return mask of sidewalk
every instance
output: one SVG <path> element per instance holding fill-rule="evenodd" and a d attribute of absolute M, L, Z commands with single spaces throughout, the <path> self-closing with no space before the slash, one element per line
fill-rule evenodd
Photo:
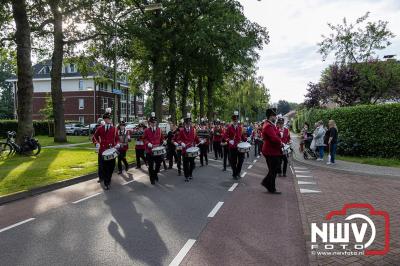
<path fill-rule="evenodd" d="M 67 144 L 59 145 L 47 146 L 41 147 L 44 148 L 66 148 L 78 146 L 86 144 L 89 144 L 93 142 L 83 142 L 83 143 Z"/>
<path fill-rule="evenodd" d="M 295 151 L 294 156 L 295 160 L 301 163 L 332 170 L 341 171 L 349 173 L 362 174 L 368 175 L 389 177 L 396 178 L 400 178 L 400 168 L 379 166 L 364 164 L 362 164 L 351 162 L 336 160 L 335 165 L 326 165 L 326 157 L 324 161 L 306 160 L 304 159 L 302 154 L 299 151 L 299 139 L 297 134 L 291 133 Z"/>

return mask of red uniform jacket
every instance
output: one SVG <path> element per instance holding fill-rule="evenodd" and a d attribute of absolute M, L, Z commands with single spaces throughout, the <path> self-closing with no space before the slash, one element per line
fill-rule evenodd
<path fill-rule="evenodd" d="M 213 141 L 216 142 L 221 142 L 223 138 L 223 130 L 220 128 L 214 128 L 213 137 Z"/>
<path fill-rule="evenodd" d="M 252 139 L 255 140 L 256 138 L 261 139 L 262 139 L 262 130 L 260 129 L 256 129 L 258 130 L 253 130 L 252 135 Z"/>
<path fill-rule="evenodd" d="M 182 154 L 185 154 L 187 148 L 193 147 L 200 142 L 193 127 L 190 127 L 190 129 L 188 133 L 186 130 L 186 128 L 180 129 L 179 133 L 176 137 L 175 141 L 180 144 L 183 143 L 185 144 L 185 148 L 182 149 Z"/>
<path fill-rule="evenodd" d="M 117 129 L 118 133 L 119 142 L 120 146 L 119 151 L 124 152 L 126 152 L 128 150 L 129 146 L 130 135 L 129 131 L 122 132 L 118 130 Z"/>
<path fill-rule="evenodd" d="M 231 124 L 227 129 L 225 133 L 225 137 L 227 142 L 231 141 L 229 140 L 234 140 L 234 144 L 232 146 L 230 143 L 228 144 L 230 149 L 232 149 L 236 148 L 239 143 L 243 141 L 246 141 L 246 139 L 242 133 L 242 127 L 239 125 L 237 125 L 236 130 L 233 124 Z"/>
<path fill-rule="evenodd" d="M 281 143 L 282 143 L 280 138 L 278 135 L 277 130 L 274 124 L 273 125 L 270 121 L 266 121 L 264 124 L 262 133 L 263 137 L 264 143 L 263 142 L 262 152 L 264 156 L 280 156 L 282 153 L 281 147 Z"/>
<path fill-rule="evenodd" d="M 154 148 L 162 145 L 163 141 L 163 135 L 160 128 L 157 127 L 154 133 L 151 127 L 144 129 L 144 133 L 143 136 L 145 148 L 147 153 L 152 153 L 152 148 Z M 149 148 L 148 145 L 150 143 L 154 146 L 151 148 Z"/>
<path fill-rule="evenodd" d="M 282 142 L 286 144 L 286 143 L 290 142 L 290 133 L 288 129 L 286 128 L 279 129 L 278 127 L 278 132 L 280 137 L 282 141 Z"/>
<path fill-rule="evenodd" d="M 112 126 L 110 128 L 106 133 L 105 129 L 105 125 L 101 125 L 96 131 L 93 137 L 94 142 L 100 144 L 99 154 L 102 154 L 103 152 L 111 147 L 113 147 L 117 144 L 119 143 L 119 136 L 118 138 L 117 128 Z"/>

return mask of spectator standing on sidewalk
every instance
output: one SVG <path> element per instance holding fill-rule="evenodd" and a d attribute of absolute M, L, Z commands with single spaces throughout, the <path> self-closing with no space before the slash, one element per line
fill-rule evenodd
<path fill-rule="evenodd" d="M 303 153 L 304 149 L 304 144 L 305 142 L 308 138 L 309 124 L 306 122 L 305 122 L 300 134 L 301 138 L 300 145 L 300 152 Z"/>
<path fill-rule="evenodd" d="M 334 164 L 335 162 L 335 158 L 337 145 L 338 131 L 336 124 L 334 120 L 329 120 L 328 127 L 329 125 L 329 133 L 330 131 L 328 143 L 330 158 L 327 163 L 328 165 L 330 164 Z"/>
<path fill-rule="evenodd" d="M 316 160 L 319 161 L 323 161 L 325 144 L 324 143 L 325 130 L 323 125 L 323 121 L 319 121 L 318 123 L 317 121 L 317 127 L 314 132 L 315 147 L 318 149 L 319 153 L 319 158 Z"/>

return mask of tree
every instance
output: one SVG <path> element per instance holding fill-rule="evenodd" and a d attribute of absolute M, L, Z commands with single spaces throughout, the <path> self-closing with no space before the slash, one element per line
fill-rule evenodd
<path fill-rule="evenodd" d="M 370 13 L 368 12 L 364 15 L 356 20 L 355 24 L 348 24 L 346 17 L 343 20 L 343 24 L 334 25 L 328 22 L 328 25 L 332 32 L 327 36 L 322 35 L 323 39 L 319 44 L 319 51 L 325 60 L 330 53 L 334 51 L 336 62 L 341 63 L 341 64 L 366 62 L 372 58 L 376 53 L 376 51 L 384 49 L 391 44 L 390 39 L 396 36 L 387 27 L 388 23 L 387 21 L 367 22 Z M 363 28 L 360 26 L 366 24 Z"/>
<path fill-rule="evenodd" d="M 284 100 L 279 100 L 277 106 L 277 113 L 280 114 L 284 115 L 292 110 L 291 109 L 289 102 Z"/>
<path fill-rule="evenodd" d="M 322 104 L 326 102 L 326 96 L 325 98 L 326 93 L 326 89 L 321 86 L 321 83 L 315 83 L 309 82 L 308 84 L 307 93 L 305 96 L 304 106 L 307 108 L 320 107 L 321 105 Z"/>
<path fill-rule="evenodd" d="M 15 54 L 9 50 L 0 48 L 0 119 L 12 119 L 14 116 L 14 95 L 13 88 L 12 84 L 5 80 L 9 78 L 15 73 Z"/>

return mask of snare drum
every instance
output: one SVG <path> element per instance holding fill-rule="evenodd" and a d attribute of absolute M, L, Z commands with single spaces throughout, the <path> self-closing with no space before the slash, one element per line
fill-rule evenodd
<path fill-rule="evenodd" d="M 191 158 L 199 156 L 200 152 L 200 149 L 197 147 L 191 147 L 186 150 L 186 155 L 187 157 L 191 157 Z"/>
<path fill-rule="evenodd" d="M 118 157 L 118 152 L 115 148 L 111 148 L 106 150 L 102 153 L 103 160 L 107 161 L 112 160 Z"/>
<path fill-rule="evenodd" d="M 251 147 L 251 145 L 247 142 L 242 142 L 237 145 L 238 151 L 242 153 L 246 153 L 250 151 Z"/>
<path fill-rule="evenodd" d="M 158 146 L 160 147 L 156 147 L 152 149 L 152 155 L 155 156 L 161 156 L 166 154 L 166 148 L 163 146 Z"/>

